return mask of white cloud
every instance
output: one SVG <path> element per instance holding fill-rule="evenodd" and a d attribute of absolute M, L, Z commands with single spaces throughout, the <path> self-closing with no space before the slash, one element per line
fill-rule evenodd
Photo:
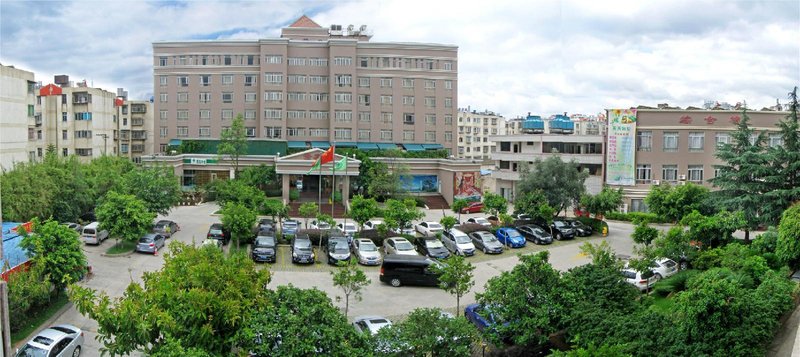
<path fill-rule="evenodd" d="M 106 89 L 127 88 L 132 97 L 144 99 L 152 93 L 152 41 L 208 38 L 249 39 L 278 36 L 279 29 L 306 12 L 319 24 L 368 25 L 374 32 L 373 41 L 446 43 L 459 46 L 459 106 L 498 111 L 509 117 L 530 113 L 545 114 L 565 112 L 596 113 L 605 108 L 666 103 L 699 106 L 705 98 L 731 102 L 746 101 L 756 108 L 773 104 L 800 82 L 800 5 L 795 1 L 744 2 L 740 1 L 512 1 L 494 2 L 472 1 L 428 1 L 268 2 L 223 2 L 201 1 L 177 2 L 36 2 L 0 1 L 0 62 L 35 71 L 38 80 L 50 82 L 55 74 L 69 74 L 73 80 L 87 79 Z"/>

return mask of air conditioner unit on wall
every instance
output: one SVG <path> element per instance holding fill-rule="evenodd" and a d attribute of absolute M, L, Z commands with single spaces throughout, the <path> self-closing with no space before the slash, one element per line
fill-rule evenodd
<path fill-rule="evenodd" d="M 679 175 L 679 180 L 681 181 L 685 181 L 686 179 L 686 175 Z"/>
<path fill-rule="evenodd" d="M 660 180 L 653 180 L 651 181 L 652 185 L 660 185 Z"/>

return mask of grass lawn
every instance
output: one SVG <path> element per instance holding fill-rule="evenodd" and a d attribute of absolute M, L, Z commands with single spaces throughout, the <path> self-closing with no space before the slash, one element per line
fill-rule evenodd
<path fill-rule="evenodd" d="M 240 244 L 238 250 L 234 242 L 230 242 L 228 246 L 229 254 L 230 255 L 236 254 L 237 253 L 241 253 L 247 255 L 248 251 L 249 244 Z"/>
<path fill-rule="evenodd" d="M 663 297 L 657 294 L 652 294 L 652 304 L 651 306 L 655 311 L 667 314 L 672 313 L 675 302 L 673 300 L 666 297 Z"/>
<path fill-rule="evenodd" d="M 31 311 L 31 315 L 26 325 L 21 329 L 16 332 L 11 332 L 11 343 L 12 345 L 24 339 L 40 327 L 39 326 L 55 314 L 55 313 L 69 302 L 65 292 L 62 292 L 56 297 L 52 299 L 51 304 L 36 311 Z"/>
<path fill-rule="evenodd" d="M 126 253 L 130 252 L 134 250 L 136 246 L 136 242 L 124 241 L 123 239 L 119 244 L 115 244 L 106 251 L 106 254 L 119 254 Z"/>

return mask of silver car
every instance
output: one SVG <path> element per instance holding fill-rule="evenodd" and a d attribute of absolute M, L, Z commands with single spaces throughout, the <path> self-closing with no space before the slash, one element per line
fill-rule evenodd
<path fill-rule="evenodd" d="M 162 235 L 166 238 L 170 238 L 174 233 L 180 230 L 180 228 L 176 222 L 168 220 L 159 220 L 154 226 L 154 232 Z"/>
<path fill-rule="evenodd" d="M 72 325 L 63 324 L 54 326 L 41 331 L 32 339 L 16 351 L 16 357 L 32 357 L 69 356 L 76 357 L 80 355 L 82 346 L 84 342 L 84 335 L 82 330 Z"/>
<path fill-rule="evenodd" d="M 157 249 L 161 249 L 165 246 L 165 238 L 162 234 L 151 233 L 141 237 L 135 249 L 137 252 L 150 253 L 156 254 Z"/>
<path fill-rule="evenodd" d="M 414 255 L 419 255 L 412 244 L 406 239 L 401 237 L 394 237 L 384 240 L 384 246 L 385 254 Z"/>
<path fill-rule="evenodd" d="M 353 242 L 354 246 L 354 250 L 357 257 L 359 263 L 365 265 L 380 265 L 382 262 L 382 257 L 376 245 L 369 239 L 357 239 Z"/>

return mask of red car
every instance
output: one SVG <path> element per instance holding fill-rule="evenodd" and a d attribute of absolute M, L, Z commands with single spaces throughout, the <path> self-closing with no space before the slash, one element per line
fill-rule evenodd
<path fill-rule="evenodd" d="M 461 213 L 477 213 L 482 212 L 484 206 L 482 202 L 470 202 L 469 205 L 461 210 Z"/>

